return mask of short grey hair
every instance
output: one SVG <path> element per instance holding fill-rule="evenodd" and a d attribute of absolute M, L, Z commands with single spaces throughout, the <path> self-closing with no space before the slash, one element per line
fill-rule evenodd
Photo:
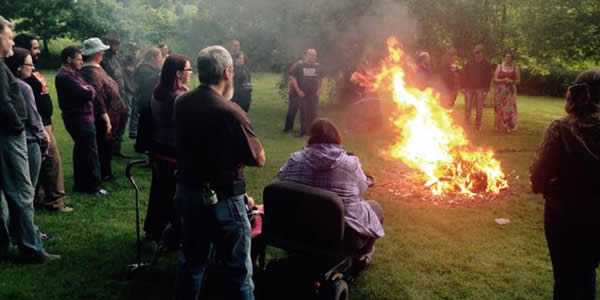
<path fill-rule="evenodd" d="M 221 46 L 217 45 L 213 46 L 210 46 L 203 49 L 199 52 L 197 60 L 197 65 L 199 81 L 203 84 L 209 85 L 214 84 L 218 84 L 223 78 L 224 73 L 227 68 L 233 67 L 233 60 L 228 50 Z"/>
<path fill-rule="evenodd" d="M 12 23 L 6 19 L 2 16 L 0 16 L 0 33 L 4 33 L 6 27 L 11 28 L 12 30 L 13 26 Z"/>

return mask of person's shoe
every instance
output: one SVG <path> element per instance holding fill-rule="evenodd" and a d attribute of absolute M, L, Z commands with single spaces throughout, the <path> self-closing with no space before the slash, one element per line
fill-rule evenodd
<path fill-rule="evenodd" d="M 42 253 L 34 255 L 21 256 L 17 259 L 22 263 L 27 264 L 43 264 L 48 262 L 55 261 L 61 259 L 61 255 L 50 254 L 44 251 Z"/>
<path fill-rule="evenodd" d="M 301 138 L 305 136 L 305 134 L 303 133 L 299 133 L 295 136 Z"/>
<path fill-rule="evenodd" d="M 59 212 L 68 213 L 72 212 L 74 210 L 73 208 L 66 205 L 62 205 L 64 206 L 61 206 L 55 209 L 55 211 Z"/>
<path fill-rule="evenodd" d="M 109 194 L 107 190 L 101 188 L 99 189 L 93 193 L 96 196 L 107 196 Z"/>
<path fill-rule="evenodd" d="M 44 233 L 40 232 L 40 239 L 43 241 L 48 242 L 46 241 L 51 241 L 55 239 L 54 235 L 50 233 Z"/>

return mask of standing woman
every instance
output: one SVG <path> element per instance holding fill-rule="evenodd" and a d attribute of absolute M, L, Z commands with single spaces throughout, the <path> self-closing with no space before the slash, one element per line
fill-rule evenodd
<path fill-rule="evenodd" d="M 514 63 L 514 58 L 513 54 L 509 52 L 505 52 L 504 56 L 504 60 L 502 64 L 498 65 L 495 71 L 493 81 L 496 85 L 494 106 L 495 108 L 495 128 L 509 133 L 517 130 L 518 113 L 517 110 L 517 86 L 520 82 L 520 73 L 519 69 Z"/>
<path fill-rule="evenodd" d="M 84 42 L 84 48 L 82 52 L 85 62 L 81 70 L 81 74 L 85 81 L 95 89 L 96 93 L 94 100 L 94 107 L 97 143 L 101 175 L 102 181 L 113 181 L 114 179 L 112 172 L 111 162 L 112 158 L 112 145 L 114 142 L 112 135 L 113 132 L 120 132 L 118 126 L 122 125 L 121 118 L 126 116 L 127 107 L 120 95 L 118 84 L 108 75 L 100 65 L 104 55 L 109 46 L 103 44 L 101 40 L 97 38 L 90 38 Z"/>
<path fill-rule="evenodd" d="M 247 113 L 249 110 L 251 102 L 252 91 L 251 74 L 249 69 L 247 66 L 247 62 L 246 55 L 242 52 L 233 56 L 234 62 L 234 95 L 232 101 L 236 103 Z"/>
<path fill-rule="evenodd" d="M 147 239 L 159 241 L 162 233 L 168 223 L 172 223 L 174 234 L 179 232 L 179 223 L 175 213 L 173 198 L 175 193 L 176 179 L 175 175 L 176 165 L 176 159 L 173 123 L 173 114 L 174 104 L 178 96 L 188 91 L 186 84 L 190 81 L 192 71 L 191 64 L 188 58 L 180 55 L 173 54 L 168 56 L 163 64 L 159 82 L 151 97 L 151 104 L 152 120 L 154 127 L 150 151 L 152 155 L 152 180 L 148 207 L 144 227 Z M 169 241 L 171 246 L 175 246 L 179 242 L 175 235 L 170 235 Z"/>
<path fill-rule="evenodd" d="M 25 123 L 25 130 L 27 145 L 27 152 L 31 182 L 33 186 L 36 186 L 42 161 L 42 153 L 45 153 L 48 147 L 49 138 L 44 128 L 42 121 L 35 104 L 35 99 L 32 88 L 23 80 L 32 76 L 33 68 L 33 61 L 29 51 L 22 48 L 15 47 L 13 50 L 14 54 L 5 60 L 6 64 L 15 76 L 21 92 L 26 102 L 28 117 Z"/>
<path fill-rule="evenodd" d="M 546 238 L 551 260 L 554 278 L 554 299 L 595 299 L 596 271 L 600 261 L 600 219 L 598 215 L 600 211 L 600 193 L 597 174 L 600 169 L 600 69 L 592 69 L 579 74 L 575 82 L 568 89 L 565 109 L 568 116 L 553 121 L 545 130 L 534 161 L 530 167 L 531 180 L 533 192 L 543 194 L 545 200 L 544 223 Z"/>

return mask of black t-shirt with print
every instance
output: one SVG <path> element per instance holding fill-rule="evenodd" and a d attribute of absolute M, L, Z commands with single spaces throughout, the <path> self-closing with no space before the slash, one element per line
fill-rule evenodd
<path fill-rule="evenodd" d="M 323 77 L 323 71 L 321 67 L 318 63 L 313 64 L 301 63 L 296 66 L 294 71 L 292 75 L 296 80 L 300 89 L 304 92 L 306 96 L 315 96 L 318 89 L 319 89 L 321 81 Z"/>

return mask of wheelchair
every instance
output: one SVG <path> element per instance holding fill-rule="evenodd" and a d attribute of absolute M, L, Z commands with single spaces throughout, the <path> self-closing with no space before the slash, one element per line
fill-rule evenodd
<path fill-rule="evenodd" d="M 353 266 L 353 258 L 344 245 L 345 222 L 343 202 L 335 193 L 297 183 L 278 181 L 266 186 L 263 193 L 264 217 L 261 236 L 256 241 L 259 249 L 255 258 L 255 279 L 257 287 L 257 299 L 305 299 L 344 300 L 349 299 L 348 282 L 352 282 L 358 274 L 357 267 Z M 265 254 L 267 247 L 274 247 L 286 251 L 284 257 L 266 261 Z"/>

